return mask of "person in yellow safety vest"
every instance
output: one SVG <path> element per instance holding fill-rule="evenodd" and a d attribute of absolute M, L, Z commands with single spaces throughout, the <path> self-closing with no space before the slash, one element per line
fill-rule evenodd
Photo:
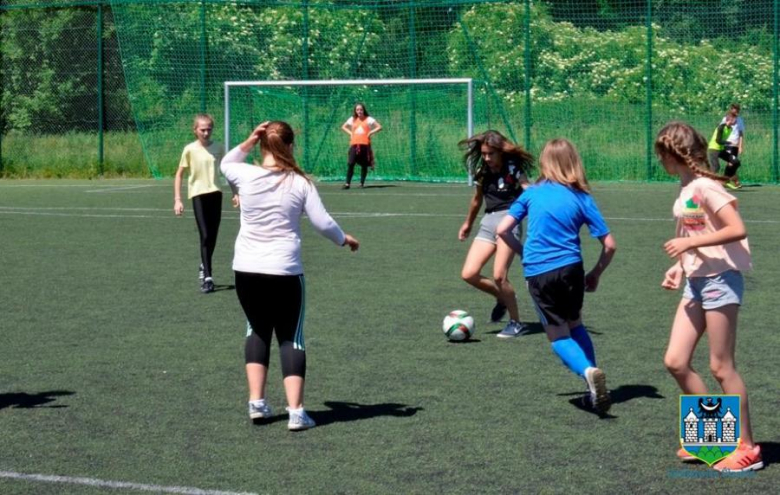
<path fill-rule="evenodd" d="M 742 187 L 735 177 L 736 172 L 741 163 L 734 148 L 730 146 L 728 139 L 736 122 L 736 118 L 730 113 L 724 117 L 722 122 L 716 128 L 708 144 L 708 157 L 710 164 L 710 169 L 715 173 L 719 172 L 721 159 L 727 162 L 724 174 L 731 181 L 724 183 L 725 187 L 732 189 L 737 189 Z"/>

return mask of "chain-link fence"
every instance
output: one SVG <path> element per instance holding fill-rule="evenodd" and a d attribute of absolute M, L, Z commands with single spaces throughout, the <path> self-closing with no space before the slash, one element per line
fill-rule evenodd
<path fill-rule="evenodd" d="M 0 153 L 2 175 L 51 175 L 148 174 L 167 177 L 174 172 L 182 146 L 193 138 L 190 129 L 195 112 L 208 111 L 217 117 L 217 135 L 228 124 L 234 140 L 257 119 L 274 118 L 289 120 L 299 134 L 297 153 L 305 168 L 321 178 L 342 178 L 347 144 L 339 129 L 357 101 L 365 102 L 385 130 L 375 138 L 378 177 L 432 180 L 452 179 L 458 172 L 457 141 L 466 136 L 459 112 L 464 103 L 463 87 L 359 87 L 317 91 L 292 87 L 273 90 L 249 90 L 234 101 L 236 121 L 224 122 L 223 82 L 230 80 L 294 80 L 470 77 L 476 81 L 474 118 L 477 131 L 495 127 L 535 152 L 551 137 L 566 136 L 580 148 L 591 179 L 651 180 L 664 178 L 652 154 L 653 136 L 667 119 L 688 120 L 709 138 L 731 103 L 740 103 L 746 126 L 742 179 L 755 182 L 778 182 L 778 39 L 780 35 L 780 0 L 551 0 L 547 1 L 379 0 L 112 1 L 39 3 L 19 0 L 0 2 L 2 107 Z"/>

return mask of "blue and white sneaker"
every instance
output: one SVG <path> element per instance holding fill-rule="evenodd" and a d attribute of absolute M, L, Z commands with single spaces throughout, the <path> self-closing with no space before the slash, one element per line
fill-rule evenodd
<path fill-rule="evenodd" d="M 297 409 L 292 409 L 288 407 L 286 409 L 289 414 L 288 430 L 293 431 L 300 431 L 310 429 L 317 425 L 312 418 L 308 416 L 308 415 L 303 408 Z"/>
<path fill-rule="evenodd" d="M 530 330 L 530 328 L 520 322 L 510 319 L 505 328 L 495 336 L 499 338 L 503 338 L 505 339 L 518 337 L 527 334 Z"/>
<path fill-rule="evenodd" d="M 270 418 L 272 415 L 272 408 L 262 399 L 257 401 L 248 401 L 248 407 L 249 415 L 250 419 L 259 419 Z"/>

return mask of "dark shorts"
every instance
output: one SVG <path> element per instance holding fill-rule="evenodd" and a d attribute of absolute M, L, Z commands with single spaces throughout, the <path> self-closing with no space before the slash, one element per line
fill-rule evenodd
<path fill-rule="evenodd" d="M 584 298 L 584 289 L 585 285 L 583 264 L 581 262 L 562 267 L 542 274 L 526 278 L 528 289 L 543 325 L 559 325 L 578 320 L 580 316 Z"/>
<path fill-rule="evenodd" d="M 365 167 L 370 166 L 372 161 L 372 153 L 370 145 L 353 145 L 349 147 L 348 158 L 348 165 L 353 166 L 356 164 Z"/>

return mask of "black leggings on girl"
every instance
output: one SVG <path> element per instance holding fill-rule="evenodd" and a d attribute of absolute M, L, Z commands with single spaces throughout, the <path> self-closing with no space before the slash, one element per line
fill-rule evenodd
<path fill-rule="evenodd" d="M 219 190 L 215 192 L 199 195 L 192 198 L 194 213 L 200 237 L 200 242 L 201 260 L 203 267 L 205 277 L 212 277 L 212 259 L 216 244 L 218 232 L 221 220 L 222 202 L 222 194 Z"/>
<path fill-rule="evenodd" d="M 303 330 L 303 324 L 305 305 L 305 282 L 303 274 L 289 276 L 260 274 L 235 271 L 235 284 L 238 297 L 252 330 L 247 336 L 245 351 L 246 363 L 256 363 L 268 367 L 270 356 L 271 337 L 274 332 L 280 349 L 282 372 L 283 376 L 299 376 L 305 378 L 306 360 Z"/>

